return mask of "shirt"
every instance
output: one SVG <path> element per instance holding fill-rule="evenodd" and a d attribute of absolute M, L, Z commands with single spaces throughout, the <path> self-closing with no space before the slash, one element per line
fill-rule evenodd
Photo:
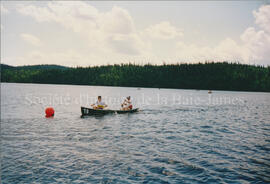
<path fill-rule="evenodd" d="M 102 105 L 100 106 L 105 106 L 106 104 L 105 103 L 101 101 L 97 101 L 96 104 L 97 106 Z"/>
<path fill-rule="evenodd" d="M 129 100 L 125 99 L 124 104 L 123 102 L 124 107 L 130 107 L 128 106 L 132 105 L 131 100 Z"/>

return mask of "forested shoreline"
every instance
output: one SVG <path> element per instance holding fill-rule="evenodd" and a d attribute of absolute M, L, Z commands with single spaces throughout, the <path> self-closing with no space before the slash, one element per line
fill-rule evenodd
<path fill-rule="evenodd" d="M 255 91 L 270 92 L 270 67 L 268 67 L 225 62 L 221 63 L 208 63 L 186 64 L 173 64 L 153 65 L 149 64 L 145 65 L 128 64 L 112 65 L 89 67 L 78 67 L 72 68 L 55 65 L 44 65 L 28 66 L 14 67 L 7 65 L 1 65 L 1 82 L 24 83 L 60 84 L 91 85 L 116 86 L 131 87 L 144 87 L 165 88 L 188 89 L 217 90 L 248 91 Z"/>

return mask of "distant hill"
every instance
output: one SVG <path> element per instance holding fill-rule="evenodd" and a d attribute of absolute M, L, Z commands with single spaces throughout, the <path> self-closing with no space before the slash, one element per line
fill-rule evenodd
<path fill-rule="evenodd" d="M 2 70 L 9 69 L 13 69 L 17 70 L 21 69 L 28 70 L 33 70 L 48 69 L 67 69 L 70 67 L 67 67 L 59 65 L 46 65 L 48 64 L 44 65 L 31 65 L 17 66 L 13 66 L 5 64 L 1 64 L 1 68 Z"/>
<path fill-rule="evenodd" d="M 15 67 L 9 65 L 3 64 L 1 64 L 1 70 L 8 69 L 14 69 Z"/>

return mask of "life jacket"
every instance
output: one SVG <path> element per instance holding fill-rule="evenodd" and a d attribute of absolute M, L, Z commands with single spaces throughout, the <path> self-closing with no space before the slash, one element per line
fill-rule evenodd
<path fill-rule="evenodd" d="M 100 109 L 104 109 L 104 106 L 102 105 L 97 105 L 97 108 Z"/>

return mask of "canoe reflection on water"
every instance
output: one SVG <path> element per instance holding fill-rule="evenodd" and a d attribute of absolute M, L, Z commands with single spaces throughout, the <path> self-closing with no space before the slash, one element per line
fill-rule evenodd
<path fill-rule="evenodd" d="M 118 114 L 131 113 L 138 112 L 139 110 L 139 108 L 137 108 L 130 110 L 118 110 L 102 109 L 95 109 L 83 107 L 81 107 L 81 113 L 82 113 L 81 117 L 95 115 L 102 115 L 111 114 L 113 113 Z"/>

